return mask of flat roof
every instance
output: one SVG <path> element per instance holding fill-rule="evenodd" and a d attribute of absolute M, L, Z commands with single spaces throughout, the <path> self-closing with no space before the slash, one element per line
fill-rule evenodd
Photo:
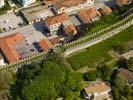
<path fill-rule="evenodd" d="M 22 34 L 18 33 L 14 34 L 11 35 L 6 37 L 0 38 L 0 48 L 3 53 L 9 62 L 10 63 L 12 63 L 18 60 L 19 60 L 20 56 L 16 50 L 14 46 L 15 46 L 15 44 L 23 41 L 24 40 Z"/>
<path fill-rule="evenodd" d="M 40 19 L 49 17 L 54 16 L 53 12 L 48 8 L 49 7 L 43 4 L 39 5 L 38 5 L 27 8 L 22 9 L 21 11 L 27 20 L 28 22 L 32 22 L 36 20 L 39 20 Z"/>
<path fill-rule="evenodd" d="M 52 42 L 51 44 L 51 41 L 46 38 L 44 38 L 44 39 L 39 42 L 41 43 L 39 43 L 41 48 L 46 52 L 50 51 L 48 50 L 51 49 L 53 48 Z"/>
<path fill-rule="evenodd" d="M 0 28 L 4 31 L 8 31 L 12 30 L 16 28 L 20 28 L 21 27 L 20 24 L 23 24 L 23 21 L 21 17 L 20 16 L 16 16 L 13 12 L 11 12 L 0 16 Z"/>
<path fill-rule="evenodd" d="M 30 56 L 31 54 L 26 46 L 26 43 L 25 45 L 24 41 L 20 42 L 15 44 L 15 48 L 22 59 L 23 58 Z"/>
<path fill-rule="evenodd" d="M 74 15 L 69 17 L 71 18 L 70 19 L 72 23 L 76 26 L 79 26 L 81 23 L 78 18 Z"/>
<path fill-rule="evenodd" d="M 68 8 L 79 5 L 80 4 L 82 4 L 88 0 L 54 0 L 54 4 L 57 9 L 61 9 L 63 7 L 67 7 Z"/>

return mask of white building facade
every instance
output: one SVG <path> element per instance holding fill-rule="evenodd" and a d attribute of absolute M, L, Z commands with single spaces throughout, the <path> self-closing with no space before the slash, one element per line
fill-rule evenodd
<path fill-rule="evenodd" d="M 24 6 L 25 7 L 31 4 L 36 2 L 36 0 L 19 0 L 23 7 Z"/>
<path fill-rule="evenodd" d="M 69 21 L 69 16 L 66 14 L 61 14 L 59 15 L 47 18 L 45 21 L 45 24 L 48 29 L 49 30 L 51 35 L 55 35 L 58 31 L 58 30 L 61 26 L 61 24 L 62 26 L 64 22 Z"/>
<path fill-rule="evenodd" d="M 90 6 L 94 5 L 94 0 L 84 0 L 84 2 L 82 3 L 77 4 L 76 2 L 77 5 L 71 5 L 70 3 L 69 7 L 65 6 L 60 7 L 62 6 L 58 7 L 58 2 L 57 4 L 53 4 L 53 8 L 56 12 L 57 14 L 66 13 L 71 13 L 75 11 L 79 11 L 78 10 L 86 8 Z M 77 1 L 78 3 L 78 0 Z"/>

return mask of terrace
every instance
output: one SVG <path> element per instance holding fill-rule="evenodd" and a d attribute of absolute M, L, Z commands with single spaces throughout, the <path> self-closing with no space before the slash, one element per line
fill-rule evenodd
<path fill-rule="evenodd" d="M 41 21 L 42 20 L 44 20 L 48 17 L 54 16 L 53 12 L 46 6 L 42 4 L 43 5 L 39 5 L 27 8 L 22 9 L 21 11 L 24 17 L 25 17 L 29 24 L 30 24 Z"/>
<path fill-rule="evenodd" d="M 16 16 L 13 12 L 9 12 L 11 13 L 8 13 L 4 15 L 0 16 L 0 29 L 1 27 L 2 31 L 4 31 L 4 32 L 13 30 L 17 28 L 19 28 L 23 26 L 23 21 L 20 16 Z M 14 21 L 14 19 L 15 19 L 15 20 Z"/>

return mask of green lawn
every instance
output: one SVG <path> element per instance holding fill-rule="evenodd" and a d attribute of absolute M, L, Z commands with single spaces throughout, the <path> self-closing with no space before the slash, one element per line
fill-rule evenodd
<path fill-rule="evenodd" d="M 88 34 L 92 34 L 91 35 L 84 39 L 79 40 L 81 39 L 77 40 L 79 41 L 75 41 L 69 44 L 66 44 L 65 47 L 66 49 L 79 45 L 92 40 L 95 39 L 95 38 L 105 34 L 119 27 L 120 26 L 121 26 L 128 22 L 132 20 L 133 16 L 133 15 L 130 16 L 129 17 L 122 20 L 117 23 L 110 26 L 111 27 L 103 28 L 105 29 L 99 32 L 96 32 L 96 34 L 92 33 L 94 34 L 90 33 Z M 86 34 L 87 34 L 87 33 L 86 32 Z"/>
<path fill-rule="evenodd" d="M 130 27 L 122 32 L 102 42 L 93 46 L 88 48 L 84 51 L 74 55 L 68 58 L 67 59 L 67 60 L 70 64 L 74 70 L 78 70 L 80 68 L 87 66 L 87 65 L 92 67 L 95 66 L 96 62 L 97 62 L 102 59 L 104 59 L 105 62 L 111 60 L 111 58 L 108 53 L 108 51 L 112 49 L 112 45 L 116 43 L 118 43 L 122 44 L 129 41 L 133 40 L 133 26 Z"/>

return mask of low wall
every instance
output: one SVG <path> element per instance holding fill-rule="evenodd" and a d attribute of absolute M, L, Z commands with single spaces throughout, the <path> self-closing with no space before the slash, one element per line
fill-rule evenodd
<path fill-rule="evenodd" d="M 1 66 L 0 71 L 3 70 L 8 70 L 11 71 L 9 70 L 17 71 L 17 69 L 25 65 L 31 64 L 33 62 L 37 62 L 41 61 L 46 58 L 47 54 L 48 53 L 42 52 L 44 53 L 40 53 L 36 55 L 34 55 L 28 58 L 26 58 L 17 62 L 3 66 Z"/>
<path fill-rule="evenodd" d="M 133 25 L 133 19 L 129 21 L 125 24 L 124 25 L 117 28 L 105 34 L 95 38 L 87 42 L 82 44 L 82 43 L 77 45 L 73 47 L 71 47 L 67 49 L 66 50 L 64 53 L 65 56 L 71 55 L 70 54 L 78 51 L 89 47 L 98 43 L 111 37 L 115 35 L 124 30 L 130 26 Z M 89 37 L 85 37 L 85 38 L 78 40 L 77 41 L 80 41 L 85 39 Z M 71 43 L 69 44 L 72 44 L 74 42 Z M 96 34 L 95 32 L 94 34 Z M 75 42 L 76 42 L 75 40 L 74 43 Z"/>

